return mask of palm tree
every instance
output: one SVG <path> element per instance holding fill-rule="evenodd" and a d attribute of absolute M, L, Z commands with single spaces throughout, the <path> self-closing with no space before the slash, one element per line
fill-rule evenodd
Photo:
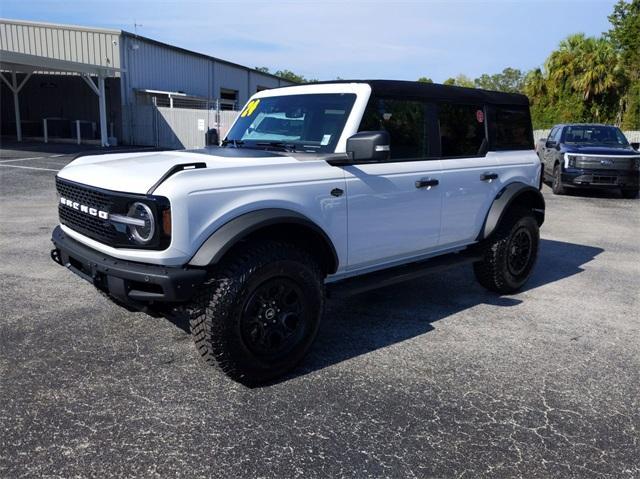
<path fill-rule="evenodd" d="M 610 42 L 602 38 L 587 38 L 582 47 L 583 49 L 578 58 L 580 62 L 580 69 L 572 80 L 572 85 L 575 90 L 581 92 L 585 101 L 591 100 L 594 96 L 602 94 L 618 85 L 620 70 L 620 63 L 618 55 Z"/>
<path fill-rule="evenodd" d="M 549 79 L 557 86 L 562 88 L 566 86 L 567 82 L 574 78 L 580 69 L 581 57 L 587 37 L 582 33 L 571 35 L 564 40 L 560 42 L 558 49 L 551 54 L 546 62 L 545 69 L 548 73 Z"/>
<path fill-rule="evenodd" d="M 546 93 L 546 80 L 541 69 L 537 68 L 530 71 L 527 75 L 525 79 L 524 86 L 524 92 L 529 98 L 536 99 L 542 96 Z"/>

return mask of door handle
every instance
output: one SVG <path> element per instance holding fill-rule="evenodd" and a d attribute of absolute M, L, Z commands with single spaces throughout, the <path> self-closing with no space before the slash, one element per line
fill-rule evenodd
<path fill-rule="evenodd" d="M 418 188 L 428 188 L 439 185 L 439 180 L 432 178 L 424 178 L 415 182 L 415 187 Z"/>
<path fill-rule="evenodd" d="M 491 172 L 482 173 L 480 177 L 481 181 L 491 181 L 496 179 L 500 176 L 496 173 Z"/>

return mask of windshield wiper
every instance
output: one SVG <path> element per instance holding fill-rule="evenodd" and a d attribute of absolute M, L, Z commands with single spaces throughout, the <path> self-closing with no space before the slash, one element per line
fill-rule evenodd
<path fill-rule="evenodd" d="M 273 141 L 269 142 L 258 142 L 254 145 L 258 146 L 267 147 L 282 148 L 284 151 L 289 152 L 294 152 L 296 151 L 295 146 L 295 144 L 283 142 L 284 141 Z"/>
<path fill-rule="evenodd" d="M 238 148 L 238 147 L 243 145 L 245 141 L 233 139 L 229 140 L 230 139 L 225 139 L 220 145 L 224 147 L 230 144 L 232 144 L 234 148 Z"/>

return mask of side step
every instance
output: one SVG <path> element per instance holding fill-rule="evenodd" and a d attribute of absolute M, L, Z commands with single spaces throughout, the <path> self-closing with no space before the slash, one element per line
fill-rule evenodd
<path fill-rule="evenodd" d="M 326 284 L 327 296 L 331 298 L 340 298 L 384 287 L 418 278 L 433 272 L 441 271 L 465 264 L 476 262 L 482 259 L 482 255 L 474 251 L 465 251 L 457 253 L 451 253 L 416 262 L 393 267 L 382 270 L 340 280 Z"/>

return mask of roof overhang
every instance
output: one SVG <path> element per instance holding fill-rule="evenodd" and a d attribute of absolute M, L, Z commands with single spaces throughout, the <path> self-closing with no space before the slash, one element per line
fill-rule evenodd
<path fill-rule="evenodd" d="M 0 69 L 6 71 L 13 71 L 27 73 L 32 73 L 36 71 L 78 73 L 99 76 L 114 76 L 123 69 L 98 65 L 81 63 L 48 57 L 27 54 L 3 50 L 0 50 Z"/>
<path fill-rule="evenodd" d="M 183 92 L 177 92 L 160 90 L 136 88 L 135 91 L 136 93 L 146 95 L 161 95 L 166 96 L 170 98 L 185 99 L 192 100 L 207 101 L 208 99 L 204 97 L 193 95 L 188 94 Z"/>

